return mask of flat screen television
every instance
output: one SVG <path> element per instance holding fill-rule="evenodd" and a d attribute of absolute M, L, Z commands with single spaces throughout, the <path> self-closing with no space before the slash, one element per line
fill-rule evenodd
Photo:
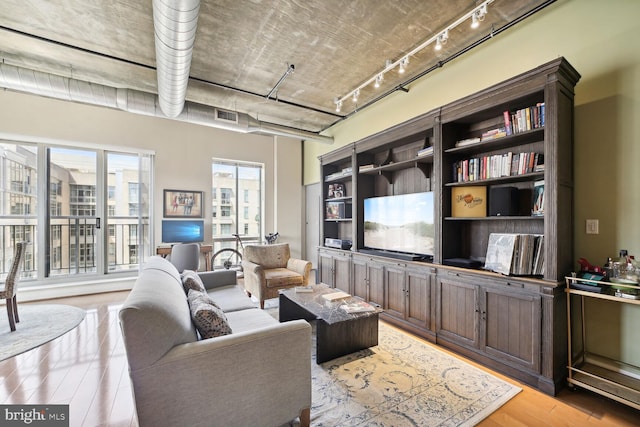
<path fill-rule="evenodd" d="M 409 194 L 368 198 L 364 200 L 364 246 L 369 249 L 379 250 L 418 255 L 424 258 L 433 257 L 435 232 L 434 227 L 434 192 L 422 192 Z"/>
<path fill-rule="evenodd" d="M 204 220 L 162 220 L 162 243 L 179 243 L 204 242 Z"/>

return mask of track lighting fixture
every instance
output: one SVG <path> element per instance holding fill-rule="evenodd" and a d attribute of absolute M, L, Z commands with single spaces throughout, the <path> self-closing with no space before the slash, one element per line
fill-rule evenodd
<path fill-rule="evenodd" d="M 384 79 L 384 77 L 383 73 L 380 73 L 376 78 L 374 85 L 375 88 L 379 88 L 381 83 Z"/>
<path fill-rule="evenodd" d="M 448 30 L 445 30 L 445 31 L 438 35 L 436 41 L 435 50 L 441 50 L 442 46 L 443 45 L 447 42 L 448 38 Z"/>
<path fill-rule="evenodd" d="M 340 112 L 344 100 L 352 96 L 353 103 L 357 102 L 361 90 L 371 84 L 376 88 L 379 88 L 384 78 L 384 74 L 397 66 L 400 74 L 404 73 L 409 63 L 409 57 L 414 55 L 430 44 L 435 43 L 435 49 L 440 50 L 447 41 L 449 36 L 449 31 L 455 28 L 467 20 L 471 18 L 471 28 L 477 28 L 488 12 L 488 4 L 493 3 L 494 0 L 485 0 L 479 5 L 456 20 L 412 50 L 394 62 L 388 59 L 385 64 L 385 68 L 374 75 L 344 96 L 335 98 L 334 103 L 336 106 L 336 112 Z M 402 87 L 399 88 L 406 90 Z"/>
<path fill-rule="evenodd" d="M 404 73 L 407 66 L 409 62 L 409 60 L 408 56 L 405 56 L 400 62 L 398 71 L 400 74 Z"/>
<path fill-rule="evenodd" d="M 471 28 L 475 28 L 474 29 L 479 27 L 479 22 L 483 21 L 487 13 L 487 4 L 485 3 L 475 10 L 472 16 L 472 21 Z"/>

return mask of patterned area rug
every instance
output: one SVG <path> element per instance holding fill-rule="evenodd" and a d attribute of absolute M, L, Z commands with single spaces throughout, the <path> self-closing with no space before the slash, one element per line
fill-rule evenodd
<path fill-rule="evenodd" d="M 517 394 L 521 389 L 380 322 L 379 327 L 379 345 L 375 347 L 317 365 L 313 362 L 312 375 L 313 390 L 311 416 L 313 426 L 473 426 L 489 415 Z"/>
<path fill-rule="evenodd" d="M 20 321 L 16 326 L 16 331 L 11 333 L 5 307 L 0 307 L 2 312 L 0 324 L 0 361 L 32 349 L 48 342 L 62 335 L 77 326 L 85 318 L 85 311 L 74 306 L 47 304 L 18 304 L 18 310 Z"/>
<path fill-rule="evenodd" d="M 311 425 L 315 427 L 354 426 L 400 427 L 407 426 L 474 426 L 523 390 L 448 354 L 380 321 L 379 326 L 379 345 L 320 364 L 312 362 L 312 394 Z M 268 304 L 267 308 L 273 317 L 278 318 L 278 308 Z M 312 353 L 315 353 L 315 321 L 313 323 Z"/>

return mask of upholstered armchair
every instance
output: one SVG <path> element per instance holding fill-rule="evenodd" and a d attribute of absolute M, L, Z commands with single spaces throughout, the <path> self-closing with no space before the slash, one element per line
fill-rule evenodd
<path fill-rule="evenodd" d="M 250 296 L 254 295 L 260 302 L 260 307 L 264 308 L 264 300 L 278 297 L 278 290 L 298 286 L 307 286 L 311 269 L 311 262 L 290 257 L 289 243 L 267 245 L 251 245 L 245 246 L 242 261 L 245 289 Z"/>

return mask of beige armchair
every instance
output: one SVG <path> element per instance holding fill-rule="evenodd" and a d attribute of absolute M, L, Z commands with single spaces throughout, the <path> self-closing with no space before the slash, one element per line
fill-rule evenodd
<path fill-rule="evenodd" d="M 290 257 L 290 246 L 286 243 L 268 245 L 249 245 L 244 248 L 242 263 L 244 274 L 244 283 L 245 289 L 250 296 L 254 295 L 260 300 L 260 307 L 264 308 L 264 300 L 278 297 L 278 290 L 298 286 L 307 286 L 311 269 L 311 262 Z"/>

